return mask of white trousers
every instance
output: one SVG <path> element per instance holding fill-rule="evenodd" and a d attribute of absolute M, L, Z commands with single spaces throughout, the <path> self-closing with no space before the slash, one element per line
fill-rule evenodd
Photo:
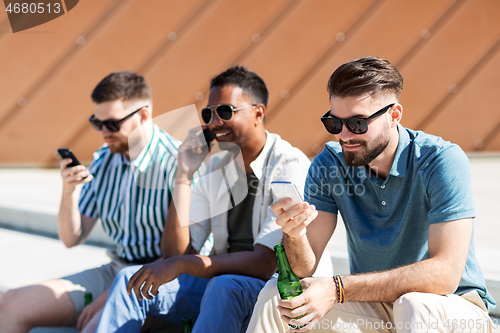
<path fill-rule="evenodd" d="M 440 295 L 414 292 L 403 295 L 393 303 L 367 302 L 349 302 L 335 305 L 319 322 L 314 325 L 310 324 L 311 332 L 317 333 L 336 332 L 396 332 L 400 333 L 413 332 L 484 332 L 491 333 L 493 325 L 484 304 L 476 291 L 472 291 L 460 296 L 452 294 L 444 296 Z M 280 314 L 277 308 L 278 302 L 277 279 L 271 279 L 261 291 L 246 333 L 277 333 L 294 332 L 280 318 Z"/>

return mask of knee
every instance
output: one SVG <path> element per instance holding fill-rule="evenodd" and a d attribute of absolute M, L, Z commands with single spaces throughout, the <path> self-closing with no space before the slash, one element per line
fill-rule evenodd
<path fill-rule="evenodd" d="M 412 292 L 403 295 L 396 300 L 393 305 L 394 317 L 395 322 L 411 322 L 423 316 L 428 316 L 430 309 L 427 302 L 425 300 L 425 295 L 427 294 L 416 292 Z"/>
<path fill-rule="evenodd" d="M 17 323 L 18 326 L 21 326 L 21 322 L 27 321 L 27 317 L 23 319 L 21 315 L 24 314 L 22 301 L 26 299 L 26 295 L 23 295 L 21 291 L 17 289 L 13 289 L 8 291 L 0 297 L 0 322 L 6 322 Z"/>
<path fill-rule="evenodd" d="M 130 279 L 141 267 L 142 266 L 130 266 L 122 269 L 118 272 L 114 279 L 113 285 L 114 284 L 123 284 L 127 285 Z"/>
<path fill-rule="evenodd" d="M 5 313 L 9 310 L 10 306 L 8 305 L 12 305 L 18 298 L 16 295 L 16 290 L 10 290 L 3 294 L 0 298 L 0 314 Z"/>
<path fill-rule="evenodd" d="M 8 313 L 12 312 L 13 313 L 17 312 L 16 309 L 20 304 L 18 303 L 26 297 L 26 295 L 22 295 L 21 291 L 17 289 L 11 289 L 13 290 L 9 290 L 3 294 L 0 298 L 0 313 Z"/>
<path fill-rule="evenodd" d="M 211 290 L 215 291 L 219 293 L 223 292 L 224 293 L 233 293 L 238 291 L 242 289 L 241 285 L 237 279 L 237 276 L 233 275 L 220 275 L 222 276 L 217 276 L 211 279 L 207 286 L 207 290 Z"/>
<path fill-rule="evenodd" d="M 269 280 L 259 294 L 258 298 L 259 302 L 265 302 L 274 298 L 276 298 L 279 296 L 278 291 L 277 284 L 277 280 L 278 279 L 274 278 Z"/>

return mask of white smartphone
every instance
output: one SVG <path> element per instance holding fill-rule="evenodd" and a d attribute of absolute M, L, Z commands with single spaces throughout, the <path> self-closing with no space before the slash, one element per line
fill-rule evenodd
<path fill-rule="evenodd" d="M 272 181 L 271 184 L 271 190 L 273 195 L 276 200 L 275 201 L 288 197 L 292 199 L 292 203 L 282 209 L 285 211 L 295 206 L 303 201 L 302 197 L 295 185 L 291 182 L 283 181 Z"/>

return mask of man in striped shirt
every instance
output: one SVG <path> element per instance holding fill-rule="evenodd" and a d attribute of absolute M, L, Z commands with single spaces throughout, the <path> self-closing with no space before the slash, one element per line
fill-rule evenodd
<path fill-rule="evenodd" d="M 202 110 L 202 118 L 218 142 L 212 148 L 212 155 L 206 165 L 207 172 L 190 188 L 194 174 L 209 151 L 200 130 L 192 130 L 179 149 L 179 162 L 176 174 L 172 206 L 167 217 L 162 243 L 163 254 L 167 259 L 140 267 L 128 267 L 118 274 L 112 287 L 97 330 L 98 333 L 121 332 L 139 332 L 147 314 L 152 314 L 180 325 L 183 316 L 197 321 L 192 332 L 244 332 L 260 290 L 277 269 L 273 247 L 282 240 L 282 232 L 270 207 L 273 200 L 270 189 L 271 181 L 293 181 L 302 191 L 310 161 L 302 152 L 278 136 L 265 130 L 264 121 L 268 96 L 267 88 L 260 76 L 237 65 L 212 79 L 208 106 Z M 200 254 L 200 249 L 211 232 L 213 236 L 213 247 L 209 256 Z M 222 151 L 214 153 L 217 145 Z M 331 265 L 327 255 L 325 263 Z"/>
<path fill-rule="evenodd" d="M 61 175 L 63 179 L 63 192 L 58 219 L 60 240 L 69 248 L 83 243 L 98 219 L 102 221 L 105 232 L 117 243 L 117 249 L 110 254 L 113 260 L 109 264 L 59 279 L 7 292 L 0 302 L 0 331 L 13 333 L 29 331 L 34 326 L 69 326 L 77 324 L 79 331 L 94 332 L 114 276 L 123 267 L 151 262 L 161 257 L 161 237 L 170 201 L 174 174 L 177 167 L 177 153 L 179 142 L 152 123 L 152 99 L 151 88 L 145 78 L 135 73 L 126 71 L 112 73 L 98 84 L 91 95 L 95 104 L 94 115 L 89 119 L 94 128 L 100 132 L 106 142 L 96 153 L 88 171 L 83 165 L 68 167 L 69 160 L 61 160 Z M 95 301 L 86 306 L 84 299 L 89 292 Z"/>

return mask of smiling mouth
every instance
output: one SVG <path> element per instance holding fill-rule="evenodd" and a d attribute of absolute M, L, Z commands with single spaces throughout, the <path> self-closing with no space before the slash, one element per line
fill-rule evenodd
<path fill-rule="evenodd" d="M 226 132 L 215 133 L 216 138 L 222 138 L 228 136 L 230 133 L 230 131 Z"/>
<path fill-rule="evenodd" d="M 354 144 L 346 145 L 348 144 L 343 144 L 342 146 L 344 150 L 351 151 L 356 150 L 362 146 L 361 144 Z"/>

